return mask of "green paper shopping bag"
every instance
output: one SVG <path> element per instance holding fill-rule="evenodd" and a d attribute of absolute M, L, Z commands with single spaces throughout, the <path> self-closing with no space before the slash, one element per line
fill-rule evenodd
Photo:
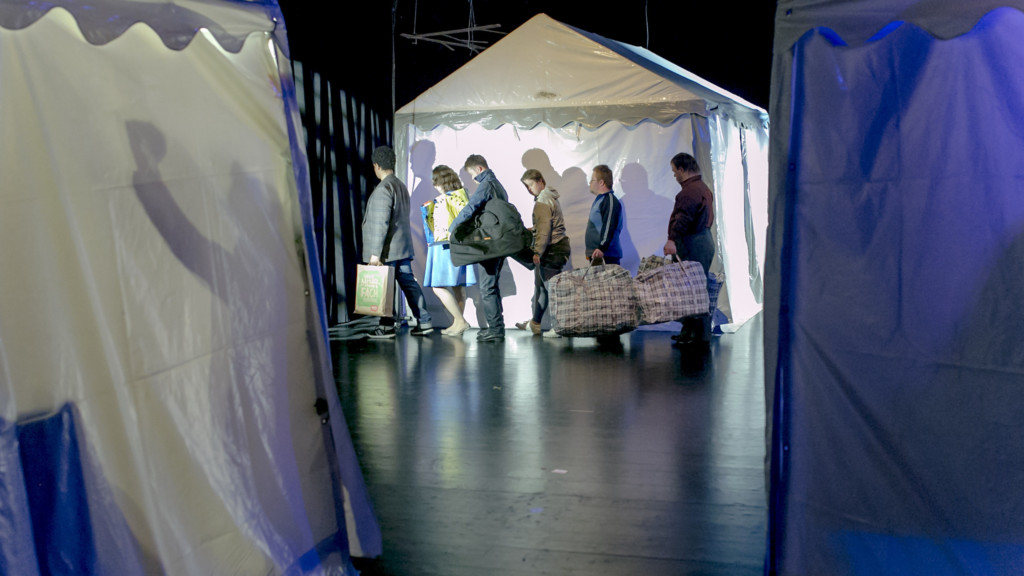
<path fill-rule="evenodd" d="M 357 265 L 354 312 L 358 314 L 378 316 L 393 316 L 395 274 L 395 267 L 386 265 L 379 266 Z"/>

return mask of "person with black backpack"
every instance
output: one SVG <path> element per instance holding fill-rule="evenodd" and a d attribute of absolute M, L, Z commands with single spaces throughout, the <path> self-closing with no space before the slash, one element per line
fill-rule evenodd
<path fill-rule="evenodd" d="M 478 262 L 481 268 L 478 285 L 480 290 L 487 326 L 478 333 L 477 340 L 484 342 L 504 340 L 505 330 L 502 303 L 499 287 L 500 276 L 506 257 L 502 256 Z M 496 177 L 483 156 L 475 154 L 467 158 L 464 168 L 478 183 L 478 187 L 469 198 L 469 202 L 452 222 L 450 228 L 453 232 L 484 209 L 485 204 L 493 197 L 508 202 L 508 194 Z"/>

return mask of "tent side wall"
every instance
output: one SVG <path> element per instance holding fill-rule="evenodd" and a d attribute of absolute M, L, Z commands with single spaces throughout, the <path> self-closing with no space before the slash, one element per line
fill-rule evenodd
<path fill-rule="evenodd" d="M 463 127 L 460 117 L 448 115 L 460 129 L 444 125 L 423 132 L 411 123 L 411 116 L 396 115 L 396 147 L 399 157 L 399 176 L 408 184 L 414 209 L 437 195 L 430 184 L 430 169 L 444 163 L 460 171 L 468 154 L 483 154 L 530 226 L 533 200 L 518 181 L 527 167 L 541 170 L 549 186 L 558 190 L 572 246 L 574 267 L 585 266 L 583 239 L 592 198 L 588 185 L 590 173 L 596 164 L 609 164 L 615 177 L 615 191 L 622 202 L 626 213 L 624 266 L 635 274 L 641 258 L 661 253 L 667 237 L 668 218 L 678 187 L 668 167 L 672 156 L 680 151 L 694 154 L 702 165 L 713 167 L 703 175 L 716 191 L 716 238 L 718 249 L 712 271 L 725 273 L 726 284 L 719 301 L 728 317 L 740 325 L 760 310 L 761 286 L 757 245 L 763 246 L 765 221 L 767 129 L 741 125 L 724 116 L 713 116 L 713 123 L 698 115 L 683 115 L 667 126 L 647 121 L 632 125 L 611 121 L 593 129 L 570 125 L 558 128 L 544 124 L 526 127 L 507 124 L 495 129 L 473 124 Z M 514 262 L 508 263 L 516 286 L 502 285 L 507 326 L 530 316 L 533 274 Z M 415 237 L 422 237 L 423 222 L 417 209 L 410 215 Z M 419 276 L 423 268 L 425 246 L 418 245 L 414 266 Z M 475 301 L 471 298 L 466 317 L 477 326 Z M 428 306 L 442 318 L 447 316 L 428 294 Z M 653 325 L 650 329 L 679 330 L 676 323 Z M 461 173 L 468 190 L 476 188 L 467 173 Z M 757 281 L 750 281 L 751 268 Z"/>
<path fill-rule="evenodd" d="M 852 46 L 833 30 L 810 30 L 776 53 L 772 95 L 772 179 L 765 331 L 771 465 L 769 571 L 776 574 L 1019 574 L 1024 564 L 1024 530 L 1017 518 L 1024 507 L 1022 433 L 1024 354 L 1022 299 L 1024 295 L 1024 206 L 1020 194 L 1024 148 L 1018 120 L 1024 112 L 1024 77 L 1010 64 L 1023 58 L 1024 13 L 1016 9 L 995 9 L 965 28 L 972 8 L 904 3 L 905 13 L 932 9 L 928 20 L 964 32 L 945 41 L 894 14 L 881 22 L 870 10 L 846 18 L 851 30 L 873 29 L 873 37 Z M 790 16 L 814 20 L 780 3 L 779 26 Z"/>
<path fill-rule="evenodd" d="M 348 574 L 350 543 L 372 555 L 380 550 L 375 521 L 347 532 L 343 500 L 351 496 L 350 518 L 367 520 L 368 503 L 352 458 L 325 351 L 322 312 L 310 296 L 313 279 L 304 238 L 308 183 L 297 182 L 288 122 L 290 89 L 285 55 L 267 33 L 244 34 L 234 53 L 214 39 L 223 29 L 195 34 L 179 52 L 149 26 L 135 25 L 98 47 L 69 12 L 54 8 L 22 30 L 0 29 L 0 124 L 6 152 L 0 160 L 7 183 L 0 192 L 0 267 L 0 391 L 0 422 L 16 422 L 19 430 L 65 406 L 77 432 L 62 451 L 80 458 L 79 486 L 94 552 L 75 573 L 283 573 L 322 567 Z M 1 567 L 26 563 L 25 550 L 5 547 L 24 539 L 23 525 L 4 523 Z M 1 509 L 19 511 L 18 475 L 5 466 L 0 482 Z M 19 458 L 26 475 L 53 465 L 39 451 Z M 312 406 L 324 393 L 336 409 L 327 428 Z M 217 12 L 234 32 L 252 18 L 251 10 L 235 23 L 229 9 Z M 3 462 L 11 460 L 10 424 L 3 426 Z M 41 509 L 29 494 L 27 507 L 33 515 Z M 59 549 L 59 542 L 48 542 L 41 550 Z"/>

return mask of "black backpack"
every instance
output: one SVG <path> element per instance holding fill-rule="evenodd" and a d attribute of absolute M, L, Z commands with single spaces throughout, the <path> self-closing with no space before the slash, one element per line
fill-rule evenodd
<path fill-rule="evenodd" d="M 525 226 L 519 212 L 513 204 L 493 196 L 484 205 L 482 210 L 464 223 L 457 229 L 452 231 L 449 240 L 452 263 L 458 267 L 491 259 L 518 254 L 532 245 L 534 235 Z"/>

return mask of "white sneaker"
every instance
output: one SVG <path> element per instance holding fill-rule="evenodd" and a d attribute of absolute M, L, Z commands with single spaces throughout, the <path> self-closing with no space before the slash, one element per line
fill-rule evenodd
<path fill-rule="evenodd" d="M 541 335 L 545 338 L 560 338 L 562 337 L 553 330 L 554 329 L 550 329 L 546 331 Z"/>

